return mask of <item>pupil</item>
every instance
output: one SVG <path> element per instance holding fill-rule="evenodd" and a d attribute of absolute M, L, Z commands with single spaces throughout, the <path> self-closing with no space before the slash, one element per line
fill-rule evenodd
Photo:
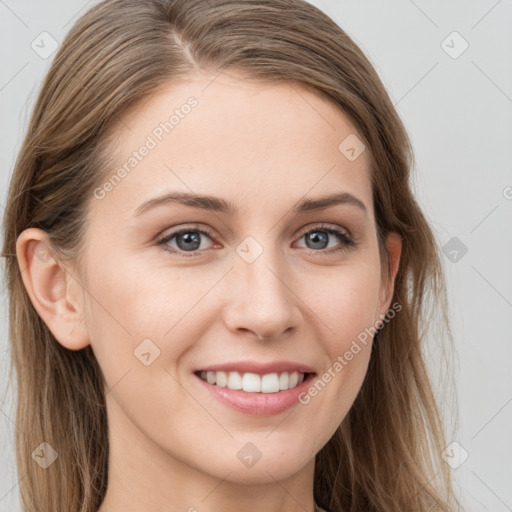
<path fill-rule="evenodd" d="M 314 232 L 309 234 L 309 240 L 310 240 L 315 244 L 320 243 L 320 245 L 324 243 L 327 243 L 327 233 L 323 232 L 319 231 L 321 232 Z M 325 248 L 323 247 L 319 247 L 315 245 L 314 247 L 309 247 L 312 248 Z"/>
<path fill-rule="evenodd" d="M 188 244 L 192 243 L 192 246 L 188 245 L 183 246 L 185 247 L 180 247 L 180 249 L 185 250 L 193 250 L 198 248 L 200 244 L 199 236 L 198 233 L 194 233 L 192 232 L 190 233 L 186 233 L 178 236 L 177 239 L 177 243 L 179 247 L 180 245 L 180 241 L 182 240 L 186 243 L 184 244 Z"/>

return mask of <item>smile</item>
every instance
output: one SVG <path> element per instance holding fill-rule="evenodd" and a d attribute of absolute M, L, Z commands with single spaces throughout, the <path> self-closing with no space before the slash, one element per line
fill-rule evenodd
<path fill-rule="evenodd" d="M 281 413 L 299 403 L 298 397 L 308 389 L 315 377 L 316 373 L 304 373 L 296 371 L 286 371 L 258 374 L 251 372 L 201 370 L 194 372 L 196 381 L 204 391 L 208 397 L 212 398 L 219 403 L 235 411 L 253 416 L 268 416 Z"/>
<path fill-rule="evenodd" d="M 302 383 L 308 374 L 295 371 L 291 372 L 284 371 L 279 373 L 275 372 L 261 375 L 250 372 L 243 373 L 235 371 L 201 371 L 196 373 L 202 380 L 221 388 L 225 387 L 232 390 L 241 390 L 245 392 L 274 393 L 294 388 Z"/>

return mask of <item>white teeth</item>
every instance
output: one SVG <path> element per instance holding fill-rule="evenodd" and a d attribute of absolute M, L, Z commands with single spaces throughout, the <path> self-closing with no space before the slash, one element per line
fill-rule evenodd
<path fill-rule="evenodd" d="M 298 376 L 299 378 L 298 372 L 294 372 L 290 375 L 289 382 L 289 387 L 294 387 L 297 385 L 298 381 Z"/>
<path fill-rule="evenodd" d="M 279 378 L 279 388 L 280 390 L 284 390 L 289 389 L 288 384 L 289 386 L 289 376 L 287 372 L 282 372 Z"/>
<path fill-rule="evenodd" d="M 200 375 L 201 379 L 205 380 L 209 383 L 222 387 L 226 387 L 233 390 L 242 390 L 246 392 L 251 392 L 274 393 L 295 387 L 303 382 L 304 378 L 304 374 L 297 371 L 291 372 L 272 373 L 261 375 L 249 372 L 241 374 L 237 372 L 211 371 L 201 371 Z"/>
<path fill-rule="evenodd" d="M 242 389 L 247 392 L 261 392 L 261 379 L 259 375 L 252 373 L 248 372 L 243 374 L 242 381 Z"/>
<path fill-rule="evenodd" d="M 261 391 L 265 393 L 274 393 L 279 391 L 279 378 L 276 372 L 272 374 L 267 374 L 262 376 L 261 381 Z"/>
<path fill-rule="evenodd" d="M 216 372 L 216 385 L 220 387 L 226 387 L 227 385 L 227 376 L 226 372 L 221 371 L 217 371 L 219 372 Z"/>
<path fill-rule="evenodd" d="M 229 389 L 236 390 L 241 390 L 242 388 L 242 378 L 238 372 L 229 372 L 228 377 L 227 386 Z"/>

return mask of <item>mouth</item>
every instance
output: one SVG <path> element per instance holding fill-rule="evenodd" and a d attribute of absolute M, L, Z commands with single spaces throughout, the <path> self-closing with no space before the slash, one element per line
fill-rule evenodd
<path fill-rule="evenodd" d="M 212 371 L 198 370 L 193 373 L 202 380 L 218 388 L 226 388 L 235 391 L 242 391 L 248 393 L 255 393 L 259 394 L 276 393 L 296 388 L 316 374 L 313 372 L 304 373 L 296 371 L 285 371 L 261 374 L 250 372 L 226 371 Z"/>
<path fill-rule="evenodd" d="M 208 395 L 222 404 L 241 413 L 252 416 L 266 416 L 278 414 L 297 405 L 300 397 L 311 385 L 317 374 L 310 367 L 300 364 L 288 362 L 258 363 L 254 361 L 237 362 L 207 367 L 193 372 L 200 386 Z"/>

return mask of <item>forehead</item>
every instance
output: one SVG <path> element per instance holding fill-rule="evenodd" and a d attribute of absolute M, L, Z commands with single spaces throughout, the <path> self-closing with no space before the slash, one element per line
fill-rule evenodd
<path fill-rule="evenodd" d="M 197 74 L 184 81 L 170 84 L 141 103 L 118 123 L 110 157 L 114 162 L 106 174 L 106 180 L 117 175 L 100 208 L 114 207 L 128 219 L 143 200 L 170 190 L 219 196 L 237 202 L 242 209 L 258 201 L 260 206 L 291 205 L 303 197 L 335 192 L 347 192 L 363 199 L 372 215 L 368 152 L 363 150 L 355 159 L 347 157 L 346 146 L 355 146 L 357 153 L 364 148 L 354 126 L 338 107 L 325 98 L 296 83 L 267 83 L 243 78 L 240 74 L 224 72 L 220 74 Z"/>

